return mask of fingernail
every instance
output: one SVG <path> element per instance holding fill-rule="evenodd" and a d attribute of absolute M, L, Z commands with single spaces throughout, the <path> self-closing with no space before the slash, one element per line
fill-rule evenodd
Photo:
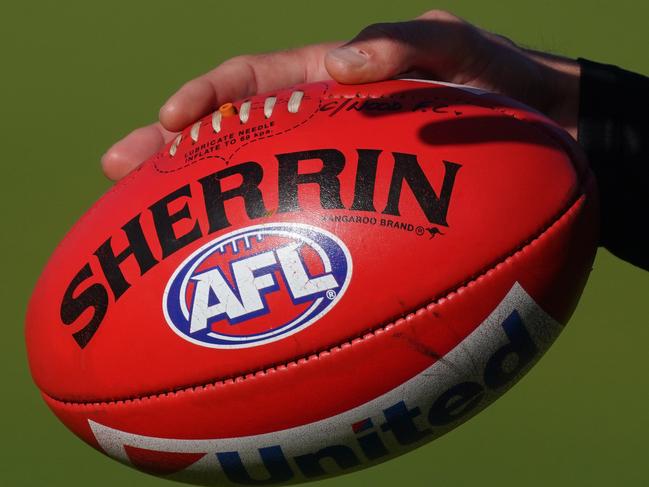
<path fill-rule="evenodd" d="M 367 63 L 368 57 L 366 53 L 355 48 L 351 47 L 343 47 L 337 48 L 329 52 L 329 55 L 335 58 L 344 63 L 352 66 L 353 67 L 360 67 Z"/>

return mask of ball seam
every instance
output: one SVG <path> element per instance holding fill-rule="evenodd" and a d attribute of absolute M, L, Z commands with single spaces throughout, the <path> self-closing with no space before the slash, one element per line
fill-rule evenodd
<path fill-rule="evenodd" d="M 411 316 L 430 310 L 468 288 L 473 286 L 499 268 L 537 244 L 545 236 L 550 233 L 553 229 L 577 210 L 588 196 L 584 190 L 584 186 L 580 184 L 576 195 L 571 198 L 570 203 L 554 218 L 543 226 L 541 230 L 502 257 L 496 263 L 490 264 L 451 289 L 443 292 L 442 296 L 435 298 L 395 319 L 363 333 L 362 335 L 347 339 L 320 351 L 277 364 L 239 375 L 211 380 L 207 382 L 180 387 L 165 391 L 155 392 L 142 395 L 108 400 L 68 400 L 55 397 L 44 391 L 40 391 L 48 399 L 63 406 L 84 407 L 95 407 L 124 405 L 138 401 L 158 399 L 175 396 L 181 393 L 198 391 L 215 386 L 241 382 L 294 366 L 299 366 L 314 360 L 318 360 L 349 346 L 353 346 L 384 332 L 405 321 Z"/>

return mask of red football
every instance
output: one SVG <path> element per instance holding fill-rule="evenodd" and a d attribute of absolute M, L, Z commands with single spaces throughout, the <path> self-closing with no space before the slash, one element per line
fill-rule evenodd
<path fill-rule="evenodd" d="M 188 482 L 245 484 L 295 482 L 345 472 L 385 460 L 435 438 L 463 422 L 507 390 L 547 349 L 571 315 L 591 268 L 597 240 L 597 201 L 594 181 L 581 152 L 569 136 L 544 116 L 507 98 L 464 87 L 403 80 L 345 87 L 331 82 L 309 84 L 227 105 L 194 125 L 104 195 L 72 229 L 54 253 L 37 284 L 27 314 L 27 343 L 32 375 L 49 407 L 79 438 L 118 460 L 149 472 Z"/>

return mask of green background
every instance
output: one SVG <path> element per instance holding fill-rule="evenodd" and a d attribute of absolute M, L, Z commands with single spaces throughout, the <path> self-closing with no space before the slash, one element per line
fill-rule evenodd
<path fill-rule="evenodd" d="M 375 21 L 407 19 L 433 7 L 449 9 L 475 23 L 530 47 L 611 62 L 649 75 L 647 1 L 437 1 L 359 2 L 331 0 L 327 2 L 121 1 L 104 2 L 3 2 L 0 12 L 0 157 L 2 161 L 1 208 L 2 213 L 0 299 L 4 311 L 1 362 L 0 485 L 19 486 L 135 485 L 145 487 L 170 483 L 125 468 L 81 443 L 58 422 L 41 401 L 28 373 L 23 340 L 23 318 L 30 291 L 50 252 L 75 220 L 109 185 L 99 171 L 99 157 L 110 144 L 131 129 L 153 120 L 161 103 L 178 85 L 236 54 L 258 52 L 353 36 L 362 26 Z M 564 334 L 536 368 L 496 404 L 454 432 L 414 452 L 374 468 L 323 482 L 331 486 L 365 484 L 542 486 L 553 485 L 639 485 L 648 483 L 646 439 L 649 432 L 647 364 L 649 275 L 600 250 L 581 304 Z"/>

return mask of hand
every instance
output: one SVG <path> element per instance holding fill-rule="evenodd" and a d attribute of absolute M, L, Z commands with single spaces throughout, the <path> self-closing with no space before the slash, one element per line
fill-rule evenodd
<path fill-rule="evenodd" d="M 349 84 L 379 81 L 403 75 L 470 85 L 506 95 L 534 107 L 556 121 L 576 139 L 577 133 L 579 83 L 579 65 L 574 61 L 544 53 L 523 49 L 504 37 L 487 32 L 447 12 L 431 10 L 414 20 L 405 22 L 374 24 L 362 30 L 358 36 L 348 43 L 319 44 L 292 50 L 252 56 L 239 56 L 225 62 L 211 71 L 183 85 L 162 107 L 159 114 L 160 122 L 135 130 L 110 148 L 102 158 L 103 172 L 114 181 L 120 179 L 157 151 L 179 131 L 226 102 L 288 87 L 295 84 L 330 79 Z"/>

